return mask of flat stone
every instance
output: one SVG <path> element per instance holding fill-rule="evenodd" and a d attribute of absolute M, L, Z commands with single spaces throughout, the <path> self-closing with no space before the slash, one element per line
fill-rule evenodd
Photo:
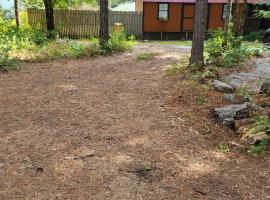
<path fill-rule="evenodd" d="M 260 131 L 262 132 L 259 132 L 255 134 L 251 134 L 247 137 L 246 138 L 242 138 L 242 141 L 251 145 L 254 144 L 255 144 L 262 141 L 262 140 L 269 139 L 270 139 L 270 136 L 264 131 Z"/>
<path fill-rule="evenodd" d="M 270 96 L 270 80 L 266 79 L 268 80 L 265 80 L 262 84 L 261 89 L 261 93 L 266 94 L 268 96 Z"/>
<path fill-rule="evenodd" d="M 225 100 L 231 103 L 235 103 L 236 102 L 235 95 L 231 93 L 227 94 L 226 92 L 223 97 L 224 99 Z"/>
<path fill-rule="evenodd" d="M 234 120 L 238 120 L 243 119 L 250 118 L 249 107 L 249 103 L 246 103 L 242 104 L 236 104 L 230 105 L 226 107 L 222 108 L 218 108 L 214 109 L 215 114 L 223 124 L 229 127 L 233 127 L 234 125 Z"/>
<path fill-rule="evenodd" d="M 226 83 L 222 82 L 218 80 L 214 80 L 212 84 L 213 87 L 216 91 L 220 92 L 233 93 L 235 91 L 235 87 L 232 86 Z"/>

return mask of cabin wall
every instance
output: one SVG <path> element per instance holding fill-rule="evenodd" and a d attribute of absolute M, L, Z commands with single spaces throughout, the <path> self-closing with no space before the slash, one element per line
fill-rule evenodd
<path fill-rule="evenodd" d="M 222 28 L 224 27 L 224 22 L 222 18 L 223 6 L 223 4 L 210 4 L 210 12 L 208 22 L 208 29 L 215 29 L 219 27 Z"/>
<path fill-rule="evenodd" d="M 144 32 L 180 32 L 181 11 L 181 4 L 177 3 L 169 3 L 169 17 L 168 21 L 160 21 L 158 18 L 158 3 L 146 2 L 144 2 L 144 9 L 143 7 L 144 13 L 144 19 L 143 28 Z"/>
<path fill-rule="evenodd" d="M 158 18 L 158 2 L 144 2 L 143 6 L 144 14 L 143 28 L 144 32 L 160 33 L 161 32 L 166 33 L 189 32 L 193 32 L 193 24 L 195 12 L 195 4 L 185 3 L 169 3 L 169 17 L 168 21 L 160 21 Z M 222 19 L 223 5 L 225 4 L 215 3 L 211 3 L 208 7 L 209 9 L 208 20 L 207 29 L 211 30 L 224 27 L 224 20 Z M 243 10 L 243 4 L 239 4 L 238 11 L 238 18 L 237 22 L 239 28 L 240 26 L 241 18 Z"/>

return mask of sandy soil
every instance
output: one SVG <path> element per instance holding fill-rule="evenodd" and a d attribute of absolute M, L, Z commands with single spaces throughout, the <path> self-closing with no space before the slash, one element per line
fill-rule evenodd
<path fill-rule="evenodd" d="M 237 200 L 261 200 L 270 199 L 270 156 L 253 157 L 242 152 L 236 146 L 230 146 L 231 152 L 225 153 L 219 150 L 218 145 L 223 142 L 230 144 L 238 140 L 234 133 L 214 122 L 209 116 L 210 102 L 215 99 L 215 103 L 221 101 L 219 96 L 209 95 L 209 103 L 203 106 L 195 105 L 192 91 L 185 90 L 185 83 L 179 83 L 183 77 L 174 78 L 166 77 L 164 71 L 167 66 L 188 53 L 189 49 L 157 44 L 141 44 L 132 52 L 105 57 L 100 57 L 90 60 L 66 60 L 35 64 L 29 64 L 20 71 L 0 75 L 0 199 L 113 199 L 118 200 L 147 199 L 173 199 L 186 200 L 190 199 Z M 136 61 L 138 51 L 157 52 L 161 53 L 155 59 L 146 61 Z"/>

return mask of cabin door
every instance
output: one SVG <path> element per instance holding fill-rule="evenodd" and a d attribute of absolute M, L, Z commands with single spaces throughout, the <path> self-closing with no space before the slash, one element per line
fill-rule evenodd
<path fill-rule="evenodd" d="M 195 13 L 195 4 L 182 4 L 181 22 L 181 31 L 193 31 L 193 25 Z"/>

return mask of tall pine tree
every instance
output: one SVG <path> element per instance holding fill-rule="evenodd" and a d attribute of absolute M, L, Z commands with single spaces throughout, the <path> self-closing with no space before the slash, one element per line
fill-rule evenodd
<path fill-rule="evenodd" d="M 195 11 L 194 28 L 193 33 L 192 48 L 191 52 L 190 65 L 197 64 L 204 64 L 203 51 L 204 53 L 204 41 L 206 32 L 207 14 L 207 7 L 208 0 L 196 0 Z"/>

